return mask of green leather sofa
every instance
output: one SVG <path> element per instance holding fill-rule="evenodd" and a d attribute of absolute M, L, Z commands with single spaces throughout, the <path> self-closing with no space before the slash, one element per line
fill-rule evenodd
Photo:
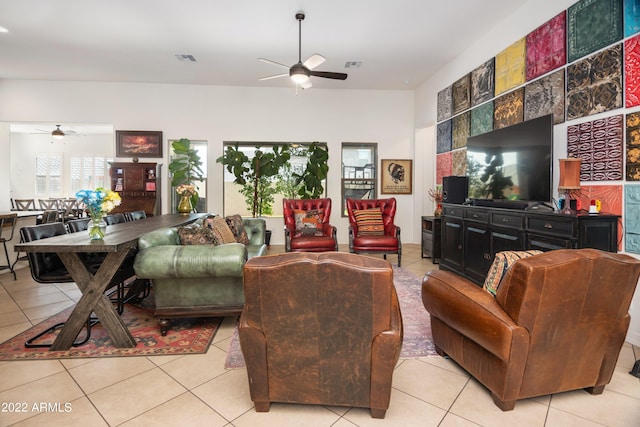
<path fill-rule="evenodd" d="M 267 248 L 265 244 L 266 225 L 264 219 L 252 218 L 244 218 L 243 223 L 251 244 L 230 243 L 217 246 L 211 245 L 181 245 L 177 228 L 163 228 L 143 235 L 138 242 L 138 252 L 134 265 L 134 269 L 137 277 L 152 280 L 155 303 L 155 314 L 163 336 L 168 332 L 171 318 L 200 317 L 214 317 L 240 314 L 244 306 L 243 279 L 243 268 L 247 259 L 266 254 Z"/>

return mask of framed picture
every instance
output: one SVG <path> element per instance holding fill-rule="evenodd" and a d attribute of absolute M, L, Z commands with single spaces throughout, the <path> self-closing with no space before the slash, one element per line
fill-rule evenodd
<path fill-rule="evenodd" d="M 162 131 L 126 131 L 116 130 L 116 157 L 146 157 L 159 158 L 163 156 L 162 148 L 163 142 L 163 136 Z"/>
<path fill-rule="evenodd" d="M 400 160 L 396 159 L 392 160 L 383 160 L 381 162 L 381 194 L 412 194 L 412 160 L 408 159 Z"/>

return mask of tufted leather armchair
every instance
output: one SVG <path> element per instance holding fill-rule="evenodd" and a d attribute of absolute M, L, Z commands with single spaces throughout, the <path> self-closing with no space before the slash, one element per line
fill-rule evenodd
<path fill-rule="evenodd" d="M 239 323 L 239 337 L 247 368 L 251 397 L 258 412 L 269 412 L 270 402 L 279 402 L 359 407 L 370 408 L 372 417 L 383 418 L 390 401 L 393 371 L 399 357 L 403 335 L 402 320 L 393 280 L 393 268 L 385 260 L 345 253 L 329 252 L 325 253 L 290 253 L 254 258 L 246 263 L 244 272 L 245 306 Z"/>
<path fill-rule="evenodd" d="M 402 246 L 401 242 L 400 227 L 394 224 L 394 220 L 396 209 L 396 198 L 388 198 L 386 199 L 346 199 L 349 223 L 349 248 L 351 253 L 383 253 L 386 260 L 387 254 L 397 254 L 398 258 L 398 267 L 401 267 Z M 381 208 L 384 230 L 384 234 L 380 236 L 376 235 L 360 235 L 358 232 L 358 225 L 354 214 L 354 210 L 360 210 L 373 209 L 376 208 Z"/>
<path fill-rule="evenodd" d="M 432 333 L 437 352 L 448 355 L 486 387 L 490 391 L 495 404 L 504 411 L 512 410 L 517 400 L 584 388 L 592 394 L 601 394 L 611 378 L 630 323 L 629 308 L 640 273 L 640 261 L 627 255 L 604 252 L 593 249 L 551 251 L 517 261 L 502 279 L 495 298 L 486 291 L 467 280 L 450 272 L 439 270 L 429 271 L 422 281 L 422 301 L 431 316 Z"/>
<path fill-rule="evenodd" d="M 331 198 L 323 198 L 319 199 L 283 199 L 283 208 L 285 239 L 285 252 L 315 252 L 338 251 L 338 245 L 336 235 L 336 228 L 330 224 L 331 202 Z M 306 211 L 314 209 L 323 211 L 322 232 L 323 230 L 323 236 L 296 236 L 296 228 L 294 210 L 304 210 Z"/>

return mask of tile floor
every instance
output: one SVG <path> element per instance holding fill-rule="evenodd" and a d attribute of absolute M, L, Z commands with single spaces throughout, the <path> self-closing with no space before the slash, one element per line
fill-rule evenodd
<path fill-rule="evenodd" d="M 377 425 L 406 427 L 415 426 L 630 426 L 640 426 L 640 380 L 628 374 L 636 358 L 640 358 L 640 348 L 625 344 L 612 381 L 601 396 L 593 396 L 583 391 L 575 391 L 518 402 L 514 411 L 503 413 L 493 403 L 488 392 L 453 362 L 438 357 L 400 360 L 394 375 L 390 407 L 384 420 L 374 420 L 365 409 L 273 404 L 270 413 L 255 413 L 250 399 L 245 369 L 225 370 L 224 365 L 226 352 L 236 319 L 226 317 L 207 354 L 200 355 L 0 362 L 0 426 L 192 426 L 248 426 L 324 426 L 347 427 Z M 8 273 L 0 274 L 0 343 L 71 304 L 80 297 L 74 284 L 43 285 L 32 282 L 27 268 L 19 270 L 17 282 Z M 403 267 L 420 276 L 434 267 L 430 259 L 421 259 L 419 245 L 404 245 Z M 26 412 L 14 412 L 15 404 L 26 404 Z M 44 403 L 58 411 L 34 410 Z M 270 253 L 282 252 L 282 247 L 272 247 Z"/>

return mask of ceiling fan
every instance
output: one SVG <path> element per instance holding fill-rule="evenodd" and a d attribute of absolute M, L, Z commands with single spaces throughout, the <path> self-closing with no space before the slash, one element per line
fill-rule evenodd
<path fill-rule="evenodd" d="M 63 131 L 61 128 L 62 125 L 56 125 L 56 129 L 52 130 L 53 131 L 42 129 L 34 129 L 37 131 L 33 133 L 40 134 L 50 134 L 53 138 L 57 139 L 61 139 L 65 137 L 65 136 L 74 135 L 76 134 L 76 131 L 69 129 Z"/>
<path fill-rule="evenodd" d="M 307 89 L 313 87 L 310 78 L 312 76 L 340 80 L 346 80 L 348 75 L 344 73 L 321 71 L 313 70 L 324 62 L 326 58 L 319 54 L 314 54 L 303 63 L 301 60 L 301 24 L 305 17 L 304 12 L 298 12 L 295 16 L 299 23 L 299 37 L 298 62 L 290 67 L 280 63 L 264 58 L 258 58 L 259 60 L 289 69 L 289 73 L 283 73 L 260 78 L 259 80 L 266 80 L 288 76 L 299 86 L 303 89 Z"/>

